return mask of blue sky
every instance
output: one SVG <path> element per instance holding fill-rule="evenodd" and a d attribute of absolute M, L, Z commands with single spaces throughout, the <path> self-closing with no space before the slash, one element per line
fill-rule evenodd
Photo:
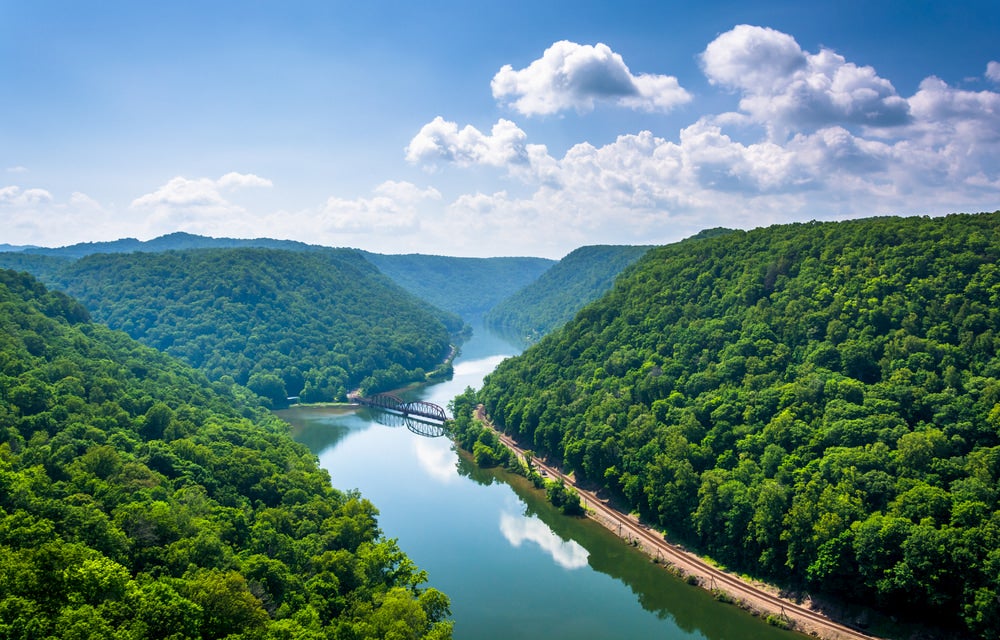
<path fill-rule="evenodd" d="M 0 2 L 0 243 L 53 245 L 131 237 L 146 239 L 177 230 L 216 236 L 285 238 L 392 253 L 561 256 L 580 245 L 606 243 L 651 244 L 673 242 L 707 227 L 751 228 L 780 222 L 997 210 L 1000 204 L 1000 8 L 996 2 L 686 2 L 64 2 Z"/>

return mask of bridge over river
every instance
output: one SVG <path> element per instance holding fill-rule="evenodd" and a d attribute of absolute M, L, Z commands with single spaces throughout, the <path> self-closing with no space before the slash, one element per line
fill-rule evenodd
<path fill-rule="evenodd" d="M 367 397 L 356 396 L 351 399 L 358 404 L 399 414 L 405 417 L 437 423 L 443 423 L 449 419 L 445 409 L 433 403 L 422 401 L 406 401 L 393 394 L 382 393 Z"/>

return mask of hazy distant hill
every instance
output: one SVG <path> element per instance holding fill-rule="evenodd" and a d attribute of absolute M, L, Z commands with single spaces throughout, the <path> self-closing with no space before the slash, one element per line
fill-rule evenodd
<path fill-rule="evenodd" d="M 415 254 L 401 255 L 362 253 L 384 273 L 410 292 L 438 307 L 458 314 L 464 318 L 470 318 L 483 314 L 502 300 L 533 281 L 556 262 L 548 259 L 527 257 L 464 258 Z"/>
<path fill-rule="evenodd" d="M 249 248 L 241 249 L 196 249 L 150 253 L 94 254 L 68 264 L 52 278 L 64 290 L 84 302 L 94 319 L 194 365 L 216 380 L 228 375 L 277 403 L 287 396 L 300 396 L 307 401 L 343 399 L 348 391 L 359 386 L 367 391 L 392 387 L 419 379 L 439 365 L 449 350 L 450 335 L 462 330 L 462 320 L 432 307 L 401 289 L 354 250 L 290 251 L 277 249 Z"/>
<path fill-rule="evenodd" d="M 327 638 L 334 629 L 337 637 L 451 637 L 446 596 L 420 583 L 426 578 L 378 526 L 376 508 L 356 492 L 338 492 L 307 448 L 293 441 L 286 425 L 256 404 L 245 390 L 230 383 L 210 383 L 203 374 L 116 331 L 88 322 L 82 305 L 24 275 L 0 269 L 0 625 L 2 638 Z"/>
<path fill-rule="evenodd" d="M 360 251 L 362 255 L 403 288 L 437 307 L 467 317 L 481 315 L 501 300 L 532 281 L 553 264 L 552 260 L 531 257 L 463 258 L 414 254 L 403 255 L 381 254 Z M 57 248 L 33 247 L 12 247 L 10 253 L 0 253 L 0 266 L 28 271 L 47 280 L 50 274 L 49 266 L 54 263 L 32 262 L 31 255 L 68 259 L 76 259 L 100 253 L 160 252 L 174 250 L 213 248 L 271 248 L 310 252 L 324 251 L 330 248 L 295 241 L 264 238 L 249 239 L 215 238 L 180 232 L 176 232 L 146 241 L 129 238 L 114 241 L 81 243 Z"/>
<path fill-rule="evenodd" d="M 645 246 L 619 246 L 600 245 L 583 247 L 575 250 L 553 265 L 536 279 L 496 305 L 485 316 L 486 323 L 493 328 L 516 337 L 527 343 L 532 342 L 568 321 L 584 306 L 604 294 L 612 285 L 618 274 L 641 257 L 651 247 Z"/>
<path fill-rule="evenodd" d="M 501 362 L 478 395 L 500 427 L 540 454 L 558 459 L 582 481 L 606 487 L 651 522 L 736 570 L 879 607 L 898 618 L 952 628 L 949 637 L 998 637 L 1000 611 L 1000 213 L 932 218 L 891 218 L 785 225 L 688 241 L 650 250 L 618 279 L 612 290 L 518 357 Z"/>
<path fill-rule="evenodd" d="M 23 249 L 24 253 L 70 258 L 75 259 L 98 253 L 156 252 L 202 248 L 277 248 L 293 250 L 318 250 L 320 247 L 295 241 L 264 238 L 250 239 L 216 238 L 196 235 L 183 232 L 176 232 L 145 241 L 141 241 L 134 238 L 126 238 L 113 241 L 80 243 L 57 248 L 27 247 Z"/>
<path fill-rule="evenodd" d="M 7 269 L 27 272 L 46 283 L 51 282 L 54 275 L 72 261 L 71 258 L 48 255 L 43 255 L 28 253 L 24 251 L 9 251 L 0 253 L 0 269 Z"/>

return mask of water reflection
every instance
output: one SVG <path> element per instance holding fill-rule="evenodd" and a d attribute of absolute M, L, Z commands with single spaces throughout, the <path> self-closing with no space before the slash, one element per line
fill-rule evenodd
<path fill-rule="evenodd" d="M 432 478 L 444 484 L 448 484 L 460 478 L 456 462 L 456 455 L 450 446 L 442 446 L 437 442 L 430 441 L 423 439 L 414 439 L 413 444 L 415 457 L 420 467 Z"/>
<path fill-rule="evenodd" d="M 391 412 L 374 409 L 368 409 L 373 420 L 379 424 L 390 427 L 400 427 L 404 426 L 413 433 L 422 436 L 432 438 L 437 438 L 445 435 L 446 431 L 442 425 L 427 422 Z"/>
<path fill-rule="evenodd" d="M 469 361 L 459 361 L 454 364 L 454 376 L 465 376 L 475 374 L 485 375 L 493 371 L 498 364 L 509 357 L 509 355 L 493 355 L 488 357 Z"/>
<path fill-rule="evenodd" d="M 544 523 L 536 517 L 516 516 L 504 511 L 500 518 L 500 529 L 503 535 L 512 546 L 519 548 L 525 541 L 535 543 L 560 566 L 570 570 L 585 567 L 588 563 L 589 552 L 573 540 L 564 540 L 559 537 Z"/>

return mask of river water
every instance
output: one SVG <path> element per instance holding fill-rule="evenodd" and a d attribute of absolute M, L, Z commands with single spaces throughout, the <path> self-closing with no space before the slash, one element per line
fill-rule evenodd
<path fill-rule="evenodd" d="M 345 408 L 295 407 L 277 413 L 293 425 L 295 438 L 310 447 L 339 489 L 357 488 L 380 509 L 379 525 L 429 576 L 429 584 L 450 596 L 457 640 L 544 638 L 552 640 L 625 639 L 793 639 L 802 637 L 773 627 L 733 606 L 716 602 L 708 592 L 686 585 L 592 520 L 564 517 L 522 478 L 496 470 L 480 470 L 445 437 L 430 438 L 379 423 L 371 411 Z M 455 362 L 454 379 L 415 391 L 409 399 L 423 399 L 443 406 L 468 386 L 475 388 L 502 359 L 520 352 L 517 347 L 479 326 Z"/>

